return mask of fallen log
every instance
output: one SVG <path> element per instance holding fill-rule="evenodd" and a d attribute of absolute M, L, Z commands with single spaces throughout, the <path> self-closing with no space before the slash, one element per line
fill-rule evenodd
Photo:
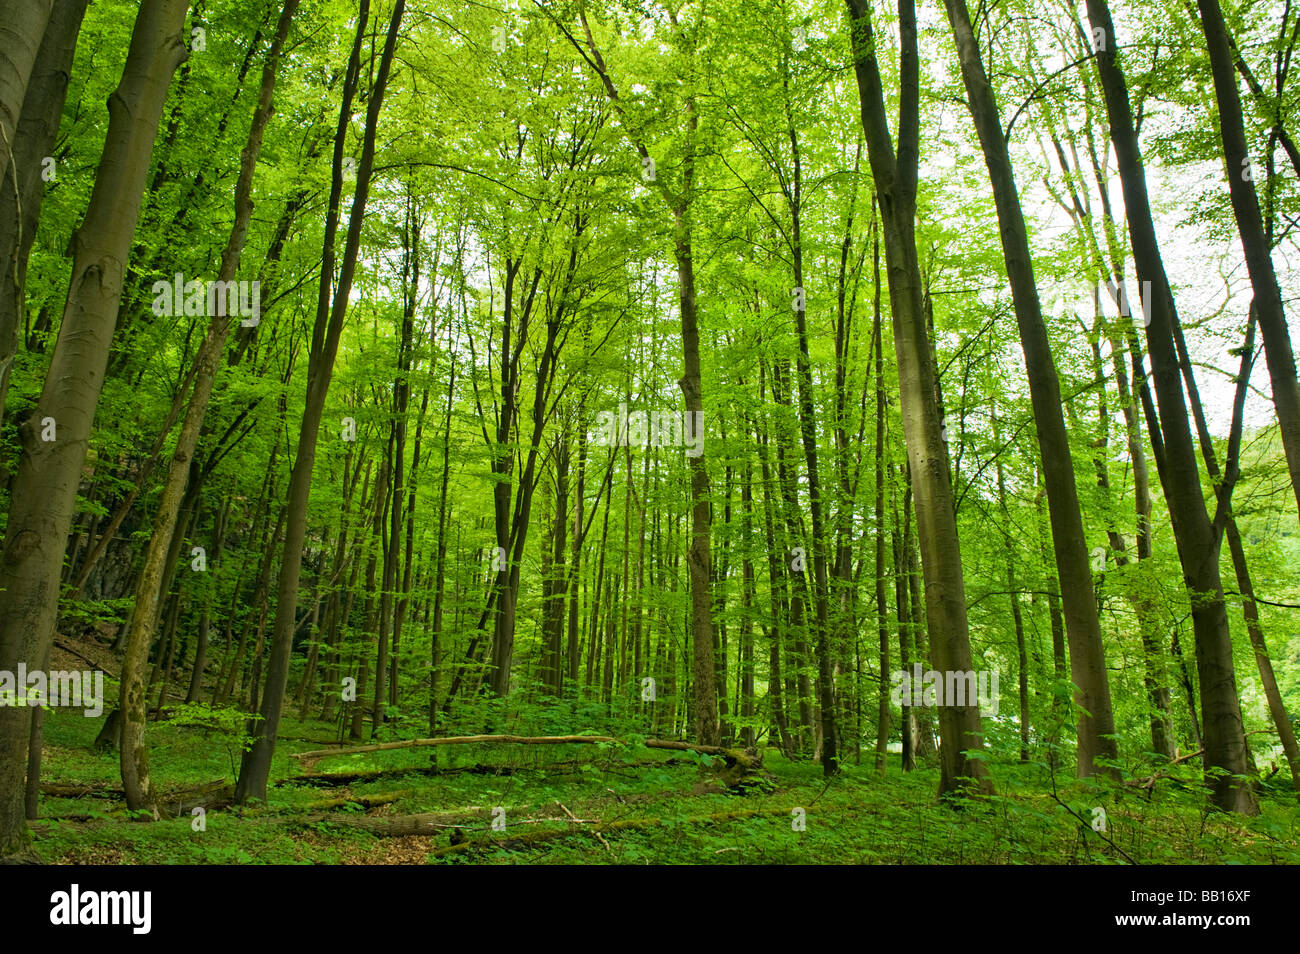
<path fill-rule="evenodd" d="M 344 746 L 289 754 L 307 766 L 329 756 L 394 750 L 418 747 L 482 743 L 533 744 L 585 744 L 608 743 L 622 744 L 619 740 L 611 737 L 574 735 L 542 737 L 532 737 L 508 735 L 478 735 L 472 736 L 429 738 L 407 740 L 350 747 Z"/>
<path fill-rule="evenodd" d="M 304 810 L 324 810 L 352 806 L 356 806 L 363 809 L 369 809 L 393 803 L 410 794 L 410 790 L 402 790 L 393 792 L 368 795 L 354 795 L 330 799 L 319 800 L 300 806 Z"/>
<path fill-rule="evenodd" d="M 417 813 L 419 814 L 374 817 L 362 815 L 316 814 L 287 819 L 287 823 L 296 826 L 316 825 L 323 822 L 334 826 L 365 831 L 377 837 L 403 837 L 419 835 L 435 835 L 445 829 L 463 829 L 481 815 L 471 819 L 452 813 Z"/>
<path fill-rule="evenodd" d="M 159 800 L 157 807 L 159 814 L 168 817 L 178 817 L 192 813 L 193 808 L 213 809 L 224 808 L 233 803 L 235 786 L 221 780 L 198 788 L 172 793 L 172 800 L 166 801 Z M 189 795 L 185 798 L 177 798 L 182 795 Z"/>
<path fill-rule="evenodd" d="M 119 782 L 111 781 L 76 784 L 42 783 L 41 788 L 41 794 L 52 797 L 67 798 L 80 798 L 90 796 L 121 797 L 122 793 Z"/>
<path fill-rule="evenodd" d="M 331 773 L 306 773 L 284 777 L 271 783 L 273 787 L 288 785 L 301 785 L 315 787 L 336 787 L 388 778 L 396 778 L 411 775 L 431 777 L 440 774 L 437 769 L 430 767 L 411 767 L 407 768 L 367 770 Z"/>
<path fill-rule="evenodd" d="M 293 784 L 317 787 L 334 787 L 356 783 L 408 776 L 436 777 L 455 774 L 494 775 L 510 776 L 530 772 L 544 771 L 549 774 L 555 774 L 557 770 L 575 772 L 583 765 L 590 765 L 589 761 L 569 759 L 546 763 L 544 770 L 530 766 L 476 763 L 471 765 L 441 767 L 429 766 L 417 766 L 344 772 L 304 773 L 285 777 L 270 783 L 276 787 Z M 692 764 L 686 759 L 668 758 L 616 763 L 618 768 L 631 769 L 651 766 L 658 767 Z"/>
<path fill-rule="evenodd" d="M 41 793 L 50 797 L 71 798 L 94 797 L 120 799 L 124 795 L 119 782 L 91 782 L 80 784 L 46 783 L 41 784 Z M 196 786 L 192 786 L 171 791 L 158 793 L 158 798 L 182 799 L 183 796 L 207 795 L 228 786 L 224 780 L 216 780 Z"/>
<path fill-rule="evenodd" d="M 648 739 L 643 743 L 649 748 L 699 752 L 703 754 L 718 756 L 724 759 L 726 768 L 720 774 L 727 787 L 734 789 L 743 787 L 750 777 L 763 769 L 762 757 L 756 751 L 705 745 L 671 740 Z"/>
<path fill-rule="evenodd" d="M 455 853 L 506 848 L 529 847 L 538 843 L 578 835 L 589 835 L 603 841 L 602 835 L 620 831 L 651 828 L 664 823 L 664 818 L 656 817 L 627 819 L 586 827 L 573 826 L 563 829 L 548 829 L 511 835 L 501 838 L 493 837 L 470 839 L 460 843 L 438 848 L 430 852 L 430 858 L 446 856 Z M 673 820 L 676 825 L 704 825 L 769 815 L 790 816 L 789 809 L 754 809 L 733 811 Z"/>
<path fill-rule="evenodd" d="M 1170 773 L 1161 771 L 1143 778 L 1133 778 L 1125 781 L 1124 785 L 1141 789 L 1149 792 L 1153 790 L 1157 781 L 1174 777 Z M 1203 755 L 1203 748 L 1194 752 L 1176 757 L 1168 762 L 1169 766 L 1177 765 Z"/>
<path fill-rule="evenodd" d="M 509 735 L 476 735 L 468 736 L 413 739 L 349 747 L 342 746 L 296 753 L 291 753 L 291 757 L 300 761 L 304 768 L 308 769 L 322 759 L 333 756 L 395 750 L 419 747 L 470 744 L 594 744 L 603 743 L 627 745 L 620 739 L 604 736 L 576 735 L 534 737 Z M 648 748 L 695 752 L 722 757 L 738 778 L 762 768 L 762 757 L 752 751 L 673 740 L 647 739 L 642 743 Z"/>

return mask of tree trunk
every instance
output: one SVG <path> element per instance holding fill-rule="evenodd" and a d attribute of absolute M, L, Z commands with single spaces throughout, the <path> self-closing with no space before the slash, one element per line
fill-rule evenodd
<path fill-rule="evenodd" d="M 454 353 L 449 347 L 448 352 L 450 364 L 448 373 L 447 402 L 443 432 L 443 468 L 440 482 L 437 550 L 437 571 L 431 631 L 430 660 L 431 664 L 430 683 L 429 717 L 430 733 L 435 732 L 437 717 L 437 694 L 439 675 L 439 651 L 443 627 L 447 539 L 446 535 L 447 527 L 450 463 L 450 442 L 456 371 Z"/>
<path fill-rule="evenodd" d="M 964 672 L 972 669 L 963 575 L 948 457 L 936 389 L 937 374 L 921 298 L 921 277 L 914 230 L 919 129 L 919 81 L 914 0 L 899 1 L 901 90 L 897 157 L 888 127 L 868 0 L 847 0 L 851 21 L 852 45 L 868 153 L 879 200 L 885 245 L 904 429 L 915 498 L 932 663 L 941 672 Z M 982 728 L 978 705 L 942 706 L 939 711 L 941 746 L 940 796 L 970 787 L 985 793 L 993 789 L 983 758 Z"/>
<path fill-rule="evenodd" d="M 886 591 L 885 538 L 885 440 L 887 408 L 883 376 L 883 344 L 878 261 L 877 255 L 876 282 L 872 329 L 872 348 L 875 354 L 875 406 L 876 416 L 874 462 L 875 495 L 874 500 L 874 557 L 874 591 L 880 656 L 879 663 L 878 708 L 876 749 L 876 771 L 882 775 L 886 772 L 891 713 L 891 684 L 889 660 L 889 634 Z M 910 732 L 907 723 L 911 714 L 905 704 L 901 712 L 905 742 L 904 763 L 912 757 Z M 906 664 L 901 655 L 902 671 L 906 671 Z M 901 590 L 896 586 L 896 597 Z"/>
<path fill-rule="evenodd" d="M 1219 545 L 1205 507 L 1172 336 L 1176 308 L 1164 268 L 1151 213 L 1144 169 L 1123 74 L 1117 59 L 1115 32 L 1106 0 L 1086 0 L 1089 17 L 1099 40 L 1096 62 L 1102 82 L 1123 190 L 1136 271 L 1144 288 L 1143 301 L 1150 300 L 1150 313 L 1146 315 L 1148 345 L 1159 406 L 1165 465 L 1161 474 L 1192 610 L 1197 666 L 1201 684 L 1205 763 L 1214 806 L 1253 816 L 1259 811 L 1252 784 L 1243 778 L 1248 771 L 1246 742 L 1233 665 L 1231 641 L 1219 569 Z"/>
<path fill-rule="evenodd" d="M 3 423 L 8 387 L 26 311 L 25 280 L 29 255 L 35 236 L 45 192 L 46 172 L 57 176 L 57 167 L 47 167 L 45 160 L 54 150 L 81 26 L 88 0 L 55 0 L 31 73 L 22 102 L 22 110 L 11 145 L 13 161 L 0 179 L 0 262 L 0 419 Z M 38 11 L 43 4 L 20 0 L 25 16 Z M 2 161 L 8 161 L 11 152 L 6 149 Z"/>
<path fill-rule="evenodd" d="M 149 771 L 144 737 L 146 700 L 142 678 L 165 580 L 164 570 L 177 528 L 177 520 L 190 475 L 192 461 L 214 387 L 218 367 L 230 326 L 229 299 L 210 317 L 210 325 L 195 360 L 197 369 L 191 399 L 172 455 L 135 594 L 135 603 L 127 637 L 121 676 L 122 741 L 120 763 L 126 801 L 131 810 L 144 809 L 149 799 Z M 273 110 L 273 98 L 279 59 L 299 0 L 286 0 L 263 72 L 260 93 L 246 144 L 241 154 L 241 169 L 235 192 L 235 216 L 222 257 L 218 282 L 234 283 L 253 211 L 252 190 L 254 171 L 260 154 L 263 134 Z"/>
<path fill-rule="evenodd" d="M 170 78 L 187 53 L 181 35 L 188 0 L 144 0 L 137 16 L 121 82 L 109 100 L 109 127 L 86 216 L 73 238 L 73 267 L 63 319 L 41 397 L 31 418 L 21 426 L 23 450 L 12 486 L 0 583 L 6 598 L 0 612 L 0 670 L 15 671 L 20 662 L 37 669 L 51 640 L 57 614 L 60 570 L 122 293 L 122 278 Z M 20 851 L 26 843 L 22 778 L 27 759 L 31 715 L 25 708 L 0 708 L 0 857 Z"/>
<path fill-rule="evenodd" d="M 1272 386 L 1272 395 L 1294 494 L 1300 507 L 1300 384 L 1280 290 L 1271 257 L 1270 242 L 1263 225 L 1255 184 L 1255 177 L 1244 133 L 1242 111 L 1228 32 L 1218 0 L 1197 0 L 1214 82 L 1231 203 L 1243 247 Z"/>
<path fill-rule="evenodd" d="M 16 159 L 17 135 L 26 94 L 44 36 L 50 23 L 53 0 L 3 0 L 0 4 L 0 21 L 3 25 L 0 59 L 0 153 L 0 180 L 9 169 L 11 154 Z"/>
<path fill-rule="evenodd" d="M 333 241 L 337 231 L 346 134 L 350 124 L 352 102 L 361 68 L 360 57 L 369 7 L 369 0 L 363 0 L 351 57 L 334 148 L 333 177 L 324 244 L 325 251 L 310 356 L 306 402 L 288 496 L 288 518 L 278 591 L 273 644 L 260 720 L 254 727 L 252 747 L 243 755 L 235 796 L 238 803 L 264 799 L 288 677 L 312 475 L 321 420 L 352 287 L 373 166 L 377 126 L 406 0 L 396 0 L 375 79 L 368 99 L 365 131 L 346 241 L 331 309 L 329 292 L 334 273 Z"/>
<path fill-rule="evenodd" d="M 691 590 L 691 636 L 693 648 L 693 681 L 696 737 L 701 744 L 716 745 L 720 743 L 714 670 L 710 585 L 711 571 L 711 518 L 706 457 L 701 447 L 701 453 L 688 459 L 691 476 L 691 536 L 687 559 Z M 703 402 L 694 270 L 689 209 L 679 209 L 675 211 L 676 227 L 675 252 L 678 276 L 685 372 L 679 382 L 689 423 L 703 424 Z M 696 117 L 692 109 L 689 119 L 693 130 Z"/>
<path fill-rule="evenodd" d="M 989 173 L 999 221 L 1001 239 L 1026 366 L 1046 488 L 1058 577 L 1060 581 L 1076 708 L 1077 740 L 1076 774 L 1084 778 L 1100 772 L 1118 778 L 1115 730 L 1097 606 L 1068 438 L 1062 416 L 1060 386 L 1038 298 L 1028 238 L 1009 153 L 993 91 L 989 83 L 964 0 L 944 0 L 957 46 L 968 101 Z"/>

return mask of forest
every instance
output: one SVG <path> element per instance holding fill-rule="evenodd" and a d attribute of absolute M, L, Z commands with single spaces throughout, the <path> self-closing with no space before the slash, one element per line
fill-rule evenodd
<path fill-rule="evenodd" d="M 942 0 L 0 0 L 0 858 L 48 864 L 1296 864 L 1300 852 L 1300 386 L 1292 341 L 1300 275 L 1300 12 L 1291 1 Z"/>

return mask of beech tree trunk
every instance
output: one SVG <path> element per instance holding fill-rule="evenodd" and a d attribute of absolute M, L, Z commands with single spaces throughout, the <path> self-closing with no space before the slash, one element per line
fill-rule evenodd
<path fill-rule="evenodd" d="M 144 0 L 136 19 L 121 82 L 109 100 L 109 128 L 85 219 L 73 237 L 73 268 L 59 336 L 37 407 L 20 429 L 23 450 L 13 484 L 4 552 L 0 565 L 0 670 L 15 671 L 19 663 L 37 670 L 52 639 L 58 608 L 60 570 L 117 316 L 125 264 L 171 75 L 187 55 L 181 32 L 189 0 Z M 23 812 L 23 778 L 30 724 L 30 710 L 17 707 L 0 707 L 0 857 L 21 850 L 27 841 Z"/>
<path fill-rule="evenodd" d="M 999 222 L 1001 239 L 1026 366 L 1046 488 L 1055 557 L 1061 589 L 1076 708 L 1077 744 L 1077 774 L 1083 778 L 1101 772 L 1117 778 L 1115 731 L 1099 618 L 1070 449 L 1061 409 L 1060 386 L 1040 306 L 1025 223 L 1010 158 L 994 94 L 987 77 L 964 0 L 944 0 L 956 43 L 969 104 L 990 176 Z"/>
<path fill-rule="evenodd" d="M 1165 463 L 1161 474 L 1191 607 L 1201 694 L 1205 765 L 1213 806 L 1253 816 L 1259 810 L 1252 784 L 1244 777 L 1248 770 L 1247 746 L 1233 664 L 1232 647 L 1219 569 L 1219 543 L 1206 510 L 1172 336 L 1176 312 L 1152 218 L 1142 158 L 1133 121 L 1125 79 L 1117 58 L 1116 35 L 1106 0 L 1087 0 L 1087 10 L 1099 42 L 1095 60 L 1101 78 L 1122 186 L 1137 277 L 1149 291 L 1150 314 L 1145 315 Z"/>
<path fill-rule="evenodd" d="M 1242 110 L 1228 34 L 1218 0 L 1197 0 L 1214 82 L 1231 203 L 1243 248 L 1272 386 L 1272 395 L 1294 494 L 1300 508 L 1300 384 L 1280 290 L 1271 257 L 1270 242 L 1263 225 L 1255 184 L 1255 175 L 1244 134 Z"/>
<path fill-rule="evenodd" d="M 12 149 L 16 159 L 17 133 L 26 93 L 44 35 L 50 22 L 53 0 L 3 0 L 0 4 L 0 154 L 0 180 L 9 169 Z"/>
<path fill-rule="evenodd" d="M 57 165 L 47 166 L 44 159 L 52 157 L 67 92 L 77 42 L 88 0 L 56 0 L 32 67 L 12 145 L 12 162 L 0 178 L 0 379 L 0 424 L 3 420 L 13 361 L 16 357 L 25 310 L 25 275 L 45 193 L 47 174 L 57 177 Z M 25 9 L 37 10 L 41 4 L 26 2 L 21 4 Z"/>
<path fill-rule="evenodd" d="M 889 131 L 868 0 L 846 0 L 851 21 L 853 55 L 869 158 L 881 210 L 905 439 L 913 482 L 932 664 L 941 672 L 972 671 L 965 592 L 948 457 L 936 388 L 937 374 L 922 306 L 920 269 L 914 230 L 919 130 L 919 82 L 915 6 L 913 0 L 899 0 L 901 93 L 897 156 Z M 940 796 L 968 788 L 991 793 L 992 781 L 982 759 L 983 739 L 978 705 L 938 707 L 941 743 Z"/>
<path fill-rule="evenodd" d="M 334 275 L 333 239 L 337 231 L 343 176 L 345 140 L 361 65 L 360 56 L 369 10 L 369 0 L 362 1 L 334 147 L 333 176 L 324 245 L 325 252 L 309 361 L 307 396 L 288 494 L 288 513 L 277 600 L 271 656 L 260 713 L 263 718 L 254 724 L 252 747 L 243 755 L 235 796 L 237 802 L 264 801 L 287 682 L 294 630 L 303 550 L 307 526 L 307 508 L 322 416 L 352 287 L 373 166 L 378 121 L 406 0 L 396 0 L 367 106 L 365 131 L 347 235 L 331 309 L 330 288 Z"/>

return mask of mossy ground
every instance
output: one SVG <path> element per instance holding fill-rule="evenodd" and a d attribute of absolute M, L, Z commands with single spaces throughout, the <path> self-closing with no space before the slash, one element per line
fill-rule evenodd
<path fill-rule="evenodd" d="M 385 775 L 329 786 L 282 780 L 301 771 L 289 754 L 330 744 L 327 726 L 285 721 L 267 806 L 207 810 L 203 832 L 188 812 L 154 822 L 133 822 L 111 790 L 75 798 L 42 797 L 42 821 L 33 825 L 34 852 L 45 862 L 72 864 L 658 863 L 1063 864 L 1271 864 L 1300 862 L 1300 809 L 1282 784 L 1263 789 L 1260 817 L 1249 819 L 1208 812 L 1190 771 L 1186 781 L 1162 780 L 1151 793 L 1114 785 L 1098 786 L 1056 776 L 1057 795 L 1087 821 L 1097 806 L 1105 808 L 1107 842 L 1053 799 L 1047 766 L 989 762 L 999 795 L 955 807 L 936 801 L 937 768 L 901 773 L 894 755 L 884 777 L 875 773 L 869 751 L 828 784 L 816 762 L 789 762 L 773 750 L 764 750 L 765 777 L 743 794 L 722 790 L 709 758 L 618 746 L 454 746 L 332 756 L 315 767 L 321 773 L 384 771 Z M 239 751 L 198 729 L 161 725 L 149 728 L 154 788 L 164 796 L 213 781 L 233 782 Z M 47 783 L 114 783 L 118 776 L 117 753 L 97 754 L 89 748 L 101 721 L 53 712 L 47 719 L 43 777 Z M 340 824 L 358 813 L 378 817 L 437 812 L 443 827 L 433 835 L 382 837 Z M 368 810 L 353 804 L 323 810 L 313 802 L 396 794 L 395 800 Z M 505 830 L 493 829 L 494 808 L 504 808 Z M 797 809 L 803 809 L 806 825 L 796 831 Z"/>

